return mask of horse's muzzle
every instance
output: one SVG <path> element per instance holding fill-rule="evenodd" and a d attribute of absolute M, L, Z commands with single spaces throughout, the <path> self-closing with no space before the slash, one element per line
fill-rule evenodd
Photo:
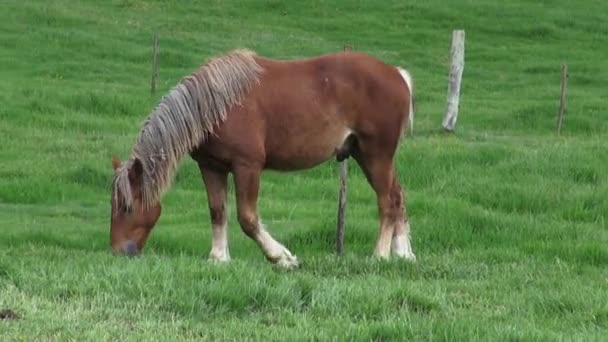
<path fill-rule="evenodd" d="M 130 241 L 125 242 L 121 247 L 113 249 L 114 253 L 118 255 L 135 256 L 139 254 L 139 251 L 137 245 L 134 241 L 128 240 Z"/>

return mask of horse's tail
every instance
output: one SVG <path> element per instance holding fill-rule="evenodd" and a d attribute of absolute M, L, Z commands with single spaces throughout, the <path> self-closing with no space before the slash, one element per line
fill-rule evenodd
<path fill-rule="evenodd" d="M 405 82 L 408 88 L 409 94 L 409 106 L 408 119 L 404 121 L 402 130 L 404 134 L 409 126 L 411 132 L 413 128 L 414 120 L 414 87 L 413 80 L 409 72 L 403 68 L 397 67 L 398 71 Z"/>

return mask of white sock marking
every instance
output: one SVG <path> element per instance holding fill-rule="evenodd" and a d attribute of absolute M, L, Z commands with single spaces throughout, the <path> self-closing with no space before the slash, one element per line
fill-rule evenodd
<path fill-rule="evenodd" d="M 212 260 L 222 262 L 226 262 L 230 260 L 230 257 L 228 245 L 228 237 L 227 239 L 228 227 L 227 222 L 222 223 L 224 224 L 218 225 L 213 225 L 212 230 L 212 248 L 209 257 Z"/>
<path fill-rule="evenodd" d="M 285 268 L 290 268 L 297 267 L 299 263 L 296 256 L 292 254 L 289 250 L 280 243 L 274 239 L 266 229 L 264 225 L 260 221 L 258 224 L 258 233 L 256 240 L 260 246 L 267 257 L 272 260 L 278 265 Z"/>
<path fill-rule="evenodd" d="M 399 257 L 413 261 L 417 259 L 413 252 L 410 241 L 409 233 L 410 229 L 409 222 L 401 222 L 397 223 L 400 227 L 396 228 L 400 233 L 393 236 L 392 243 L 392 249 L 394 254 Z"/>

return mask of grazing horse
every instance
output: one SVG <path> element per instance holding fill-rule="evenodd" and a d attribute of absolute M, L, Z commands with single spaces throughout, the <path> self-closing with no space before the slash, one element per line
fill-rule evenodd
<path fill-rule="evenodd" d="M 188 154 L 197 162 L 206 188 L 212 226 L 212 244 L 209 258 L 218 261 L 230 261 L 226 207 L 228 174 L 233 173 L 239 224 L 245 234 L 256 242 L 270 262 L 289 268 L 298 265 L 298 259 L 283 245 L 274 239 L 261 222 L 257 206 L 260 177 L 263 170 L 269 169 L 285 172 L 312 168 L 333 157 L 340 160 L 350 156 L 356 160 L 377 196 L 380 224 L 374 255 L 388 259 L 392 251 L 398 257 L 414 260 L 415 256 L 410 245 L 409 225 L 405 211 L 405 197 L 395 170 L 395 155 L 401 138 L 413 114 L 411 77 L 404 69 L 388 65 L 366 54 L 345 52 L 292 61 L 275 60 L 259 56 L 248 50 L 237 50 L 213 58 L 178 83 L 159 103 L 143 124 L 129 159 L 123 162 L 113 156 L 114 175 L 111 202 L 111 249 L 118 254 L 134 255 L 141 251 L 161 212 L 160 201 L 163 193 L 170 185 L 181 158 Z"/>

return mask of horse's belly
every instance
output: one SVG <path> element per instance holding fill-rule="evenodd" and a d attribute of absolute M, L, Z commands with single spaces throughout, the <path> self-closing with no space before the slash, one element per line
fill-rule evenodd
<path fill-rule="evenodd" d="M 326 127 L 323 129 L 307 131 L 295 131 L 290 134 L 276 136 L 266 145 L 266 168 L 286 171 L 293 170 L 299 170 L 311 168 L 333 157 L 352 131 L 344 126 L 336 126 L 333 128 Z"/>

